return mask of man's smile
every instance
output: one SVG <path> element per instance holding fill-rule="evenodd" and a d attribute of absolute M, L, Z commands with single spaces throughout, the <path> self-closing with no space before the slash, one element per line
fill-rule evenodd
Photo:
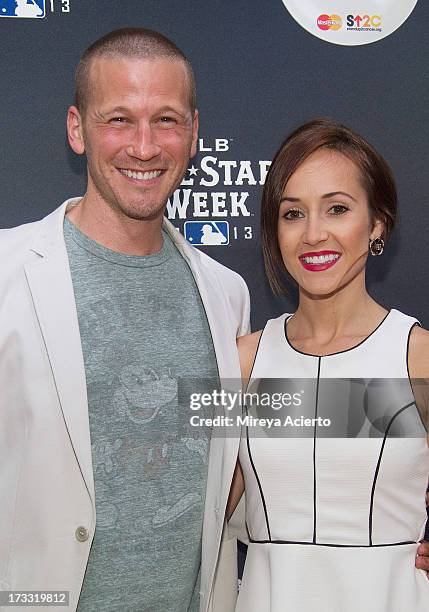
<path fill-rule="evenodd" d="M 141 181 L 147 181 L 155 179 L 162 173 L 162 170 L 143 171 L 139 170 L 135 170 L 119 168 L 119 171 L 125 176 L 129 178 Z"/>

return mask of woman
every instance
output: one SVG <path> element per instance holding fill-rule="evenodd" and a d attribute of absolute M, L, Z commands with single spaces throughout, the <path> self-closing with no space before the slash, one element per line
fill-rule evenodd
<path fill-rule="evenodd" d="M 416 550 L 426 522 L 425 495 L 429 470 L 429 452 L 426 439 L 427 399 L 423 386 L 409 380 L 429 377 L 429 335 L 414 319 L 395 310 L 387 311 L 366 292 L 365 267 L 368 255 L 381 256 L 396 219 L 396 191 L 391 171 L 381 156 L 361 137 L 345 127 L 328 120 L 315 120 L 300 127 L 284 141 L 272 164 L 264 190 L 262 208 L 262 242 L 267 273 L 273 289 L 281 289 L 285 268 L 299 286 L 299 304 L 296 313 L 268 321 L 264 330 L 239 339 L 243 379 L 250 379 L 248 391 L 281 392 L 291 401 L 271 412 L 278 420 L 277 427 L 247 421 L 227 513 L 231 514 L 245 487 L 247 525 L 250 543 L 236 611 L 343 612 L 425 612 L 429 605 L 429 583 L 424 572 L 414 568 Z M 267 417 L 267 407 L 246 406 L 247 416 Z"/>

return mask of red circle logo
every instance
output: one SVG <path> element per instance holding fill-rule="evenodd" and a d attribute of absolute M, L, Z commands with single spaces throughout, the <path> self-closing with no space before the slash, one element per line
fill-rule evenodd
<path fill-rule="evenodd" d="M 331 15 L 323 14 L 318 17 L 317 22 L 319 29 L 324 30 L 329 30 L 330 28 L 330 16 Z"/>

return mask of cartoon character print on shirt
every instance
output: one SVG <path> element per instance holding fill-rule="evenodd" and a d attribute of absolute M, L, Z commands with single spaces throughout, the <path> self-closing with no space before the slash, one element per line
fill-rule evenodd
<path fill-rule="evenodd" d="M 165 373 L 159 374 L 150 368 L 142 368 L 137 364 L 131 364 L 122 369 L 118 387 L 115 392 L 114 401 L 118 413 L 124 415 L 137 425 L 146 425 L 157 417 L 161 409 L 170 403 L 177 395 L 177 381 L 171 374 L 169 370 Z"/>
<path fill-rule="evenodd" d="M 131 364 L 122 368 L 117 386 L 113 397 L 116 414 L 130 421 L 137 426 L 134 435 L 127 435 L 123 442 L 121 453 L 122 462 L 121 469 L 127 470 L 127 465 L 136 461 L 140 463 L 143 478 L 155 484 L 161 501 L 152 518 L 152 526 L 158 528 L 176 520 L 196 506 L 203 503 L 201 492 L 192 490 L 192 485 L 179 488 L 175 495 L 175 466 L 183 460 L 199 465 L 207 462 L 208 439 L 191 438 L 187 436 L 186 413 L 179 409 L 178 390 L 178 382 L 169 369 L 158 372 L 151 368 L 142 368 L 140 364 Z"/>
<path fill-rule="evenodd" d="M 172 439 L 176 427 L 175 423 L 177 415 L 177 380 L 172 375 L 169 369 L 164 372 L 157 372 L 151 368 L 145 368 L 139 363 L 123 366 L 113 396 L 113 402 L 116 415 L 138 426 L 134 428 L 125 428 L 131 432 L 126 435 L 123 441 L 122 464 L 121 468 L 126 471 L 129 465 L 137 461 L 141 462 L 141 468 L 145 478 L 151 480 L 165 478 L 169 468 L 169 456 Z"/>
<path fill-rule="evenodd" d="M 179 496 L 171 503 L 173 478 L 171 461 L 177 461 L 176 454 L 181 452 L 179 447 L 183 445 L 179 437 L 181 424 L 178 413 L 178 382 L 169 369 L 158 372 L 151 368 L 142 368 L 141 364 L 135 363 L 123 367 L 113 397 L 113 401 L 116 414 L 135 424 L 134 433 L 126 436 L 121 451 L 121 469 L 127 470 L 129 466 L 139 462 L 144 480 L 152 482 L 157 489 L 161 504 L 152 518 L 153 527 L 161 527 L 172 521 L 176 520 L 196 504 L 201 503 L 201 495 L 191 491 Z"/>

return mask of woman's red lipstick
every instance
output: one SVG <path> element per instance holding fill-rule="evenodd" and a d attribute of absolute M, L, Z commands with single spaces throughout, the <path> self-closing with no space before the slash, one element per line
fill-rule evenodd
<path fill-rule="evenodd" d="M 329 250 L 322 250 L 324 251 L 312 252 L 306 252 L 299 256 L 299 260 L 304 268 L 309 271 L 323 271 L 328 269 L 335 265 L 341 256 L 340 252 Z"/>

